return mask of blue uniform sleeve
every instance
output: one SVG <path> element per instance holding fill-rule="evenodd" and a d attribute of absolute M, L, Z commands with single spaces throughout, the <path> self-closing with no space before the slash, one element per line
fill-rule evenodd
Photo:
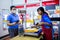
<path fill-rule="evenodd" d="M 7 16 L 7 21 L 10 21 L 11 20 L 11 16 Z"/>
<path fill-rule="evenodd" d="M 49 17 L 47 16 L 49 15 L 44 15 L 43 18 L 44 22 L 46 22 L 50 24 L 52 24 L 52 23 Z"/>

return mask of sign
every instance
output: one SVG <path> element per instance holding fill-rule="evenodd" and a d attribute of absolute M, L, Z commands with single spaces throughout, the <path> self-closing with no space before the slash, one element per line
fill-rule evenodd
<path fill-rule="evenodd" d="M 42 0 L 42 2 L 44 2 L 47 1 L 45 2 L 50 1 L 55 1 L 53 0 Z"/>
<path fill-rule="evenodd" d="M 35 7 L 40 6 L 40 3 L 37 3 L 33 4 L 26 4 L 26 7 Z M 24 8 L 24 5 L 18 5 L 20 6 L 16 6 L 16 8 Z"/>
<path fill-rule="evenodd" d="M 56 10 L 55 13 L 59 14 L 60 12 L 60 6 L 56 6 Z"/>
<path fill-rule="evenodd" d="M 43 7 L 44 6 L 51 5 L 55 5 L 59 4 L 59 0 L 55 1 L 56 0 L 52 1 L 48 1 L 42 2 Z"/>

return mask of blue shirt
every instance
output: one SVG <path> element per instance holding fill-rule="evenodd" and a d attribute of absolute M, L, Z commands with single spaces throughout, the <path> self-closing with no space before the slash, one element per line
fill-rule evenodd
<path fill-rule="evenodd" d="M 17 14 L 15 16 L 12 12 L 9 16 L 8 14 L 7 21 L 10 21 L 10 23 L 17 22 L 15 21 L 19 20 L 19 18 Z M 14 24 L 16 25 L 9 26 L 9 30 L 10 29 L 16 28 L 14 29 L 18 28 L 18 24 Z"/>
<path fill-rule="evenodd" d="M 42 20 L 40 21 L 45 22 L 46 22 L 52 25 L 52 23 L 48 15 L 47 14 L 43 14 L 42 16 Z M 46 28 L 50 28 L 50 26 L 46 25 L 43 26 Z"/>

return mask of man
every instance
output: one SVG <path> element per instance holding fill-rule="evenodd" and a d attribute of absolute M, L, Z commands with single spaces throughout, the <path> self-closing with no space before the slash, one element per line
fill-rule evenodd
<path fill-rule="evenodd" d="M 8 14 L 7 21 L 7 25 L 10 27 L 8 28 L 9 34 L 11 38 L 17 36 L 18 35 L 18 31 L 19 19 L 18 15 L 16 13 L 16 7 L 15 6 L 11 6 L 10 9 L 11 12 L 9 16 Z"/>

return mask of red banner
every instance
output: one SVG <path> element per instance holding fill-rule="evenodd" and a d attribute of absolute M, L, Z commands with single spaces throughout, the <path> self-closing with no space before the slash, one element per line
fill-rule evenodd
<path fill-rule="evenodd" d="M 50 1 L 46 0 L 45 1 L 43 0 L 42 4 L 41 5 L 43 6 L 51 5 L 55 5 L 59 4 L 59 0 L 52 0 L 54 1 L 50 0 L 52 1 L 48 0 Z M 26 4 L 26 7 L 35 7 L 40 6 L 40 4 L 41 3 L 36 3 L 34 4 Z M 24 4 L 23 6 L 16 6 L 16 8 L 24 8 Z M 25 0 L 25 4 L 27 1 L 28 0 Z"/>
<path fill-rule="evenodd" d="M 24 4 L 23 6 L 16 6 L 16 8 L 24 8 Z"/>
<path fill-rule="evenodd" d="M 43 7 L 44 6 L 51 5 L 55 5 L 59 4 L 59 0 L 55 0 L 53 1 L 48 1 L 42 2 Z"/>
<path fill-rule="evenodd" d="M 40 6 L 40 3 L 35 3 L 37 4 L 27 4 L 26 7 L 35 7 Z"/>
<path fill-rule="evenodd" d="M 45 2 L 50 1 L 55 1 L 53 0 L 42 0 L 42 2 L 44 2 L 47 1 Z"/>

